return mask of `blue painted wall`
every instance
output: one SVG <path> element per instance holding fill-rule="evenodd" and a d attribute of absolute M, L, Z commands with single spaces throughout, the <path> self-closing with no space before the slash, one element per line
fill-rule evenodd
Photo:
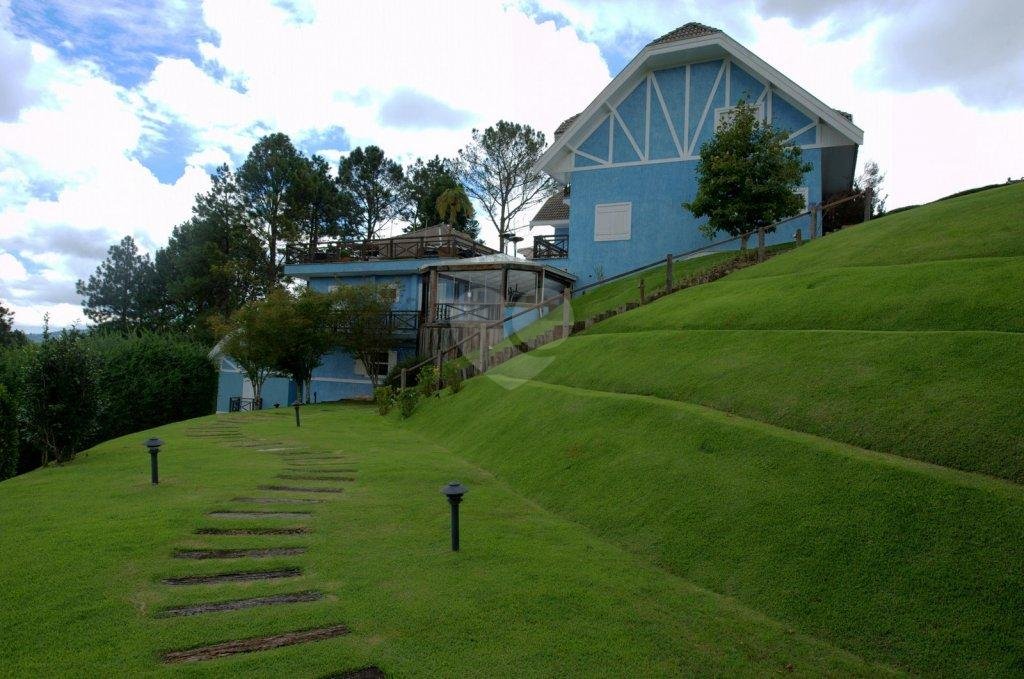
<path fill-rule="evenodd" d="M 595 282 L 599 274 L 607 277 L 648 263 L 669 253 L 678 254 L 711 243 L 697 228 L 705 220 L 696 220 L 681 204 L 694 198 L 697 189 L 696 160 L 575 171 L 572 176 L 569 259 L 549 262 L 576 275 L 579 285 Z M 630 240 L 594 241 L 595 208 L 597 204 L 627 202 L 632 204 Z M 808 149 L 803 152 L 804 160 L 812 165 L 812 170 L 804 176 L 811 203 L 821 201 L 820 149 Z M 806 237 L 809 219 L 802 217 L 790 221 L 767 238 L 769 244 L 793 240 L 796 229 L 801 228 Z"/>

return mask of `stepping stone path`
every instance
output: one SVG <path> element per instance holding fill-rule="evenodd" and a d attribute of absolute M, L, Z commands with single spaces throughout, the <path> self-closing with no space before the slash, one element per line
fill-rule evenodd
<path fill-rule="evenodd" d="M 199 439 L 236 440 L 232 447 L 252 449 L 256 452 L 276 455 L 293 467 L 278 475 L 280 479 L 351 482 L 356 471 L 350 466 L 329 468 L 330 461 L 341 465 L 346 462 L 340 454 L 308 451 L 282 442 L 245 440 L 240 426 L 231 421 L 185 431 L 187 436 Z M 272 635 L 230 640 L 194 648 L 164 651 L 160 657 L 165 664 L 203 661 L 221 657 L 314 642 L 349 634 L 349 628 L 344 623 L 315 628 L 285 631 Z M 215 599 L 207 602 L 157 609 L 154 617 L 180 620 L 177 624 L 187 624 L 180 619 L 228 611 L 251 611 L 250 615 L 256 615 L 260 609 L 273 606 L 325 601 L 325 594 L 317 590 L 304 590 L 239 599 Z M 298 565 L 270 570 L 240 570 L 220 573 L 188 575 L 164 578 L 161 583 L 168 586 L 209 586 L 250 581 L 273 581 L 301 577 L 304 572 Z M 241 548 L 192 548 L 174 550 L 174 558 L 192 560 L 225 559 L 251 559 L 301 556 L 309 550 L 304 546 L 249 546 Z M 263 525 L 224 526 L 215 524 L 196 528 L 193 534 L 216 539 L 221 536 L 259 536 L 304 535 L 311 532 L 310 526 L 302 525 L 283 526 Z M 213 520 L 308 520 L 314 518 L 314 512 L 301 510 L 261 510 L 229 507 L 212 510 L 205 515 Z M 303 497 L 242 496 L 230 500 L 241 505 L 317 505 L 325 503 L 327 499 Z M 344 489 L 330 486 L 308 487 L 262 484 L 255 488 L 265 491 L 327 494 L 340 494 Z M 356 679 L 373 679 L 386 676 L 378 667 L 366 667 L 337 673 L 330 676 Z"/>

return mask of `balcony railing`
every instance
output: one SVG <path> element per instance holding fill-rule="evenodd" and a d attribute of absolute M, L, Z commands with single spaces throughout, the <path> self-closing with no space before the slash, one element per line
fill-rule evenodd
<path fill-rule="evenodd" d="M 229 397 L 229 412 L 252 411 L 260 410 L 262 407 L 262 399 L 238 397 Z"/>
<path fill-rule="evenodd" d="M 415 311 L 393 311 L 389 313 L 389 322 L 395 335 L 415 335 L 419 326 L 419 312 Z"/>
<path fill-rule="evenodd" d="M 568 235 L 540 235 L 534 237 L 533 254 L 533 259 L 560 259 L 568 257 L 569 239 Z"/>
<path fill-rule="evenodd" d="M 420 314 L 418 311 L 391 311 L 386 314 L 387 322 L 394 334 L 398 336 L 415 336 L 418 330 Z M 335 318 L 335 332 L 340 325 L 351 321 L 351 319 L 345 318 Z M 375 314 L 374 318 L 378 318 Z"/>
<path fill-rule="evenodd" d="M 438 323 L 465 322 L 471 322 L 476 323 L 500 320 L 502 304 L 498 303 L 484 303 L 457 302 L 453 303 L 440 303 L 436 305 L 436 317 Z"/>
<path fill-rule="evenodd" d="M 432 258 L 465 258 L 493 254 L 497 251 L 460 234 L 450 234 L 437 236 L 402 236 L 365 242 L 341 241 L 323 241 L 312 245 L 299 243 L 288 245 L 285 250 L 285 264 L 320 263 L 331 263 L 351 261 L 367 261 Z"/>

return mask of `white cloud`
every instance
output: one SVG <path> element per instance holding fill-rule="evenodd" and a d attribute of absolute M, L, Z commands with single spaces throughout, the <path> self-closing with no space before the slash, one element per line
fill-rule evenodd
<path fill-rule="evenodd" d="M 28 274 L 25 268 L 19 260 L 13 255 L 7 252 L 0 251 L 0 274 L 5 282 L 21 282 L 27 280 Z"/>

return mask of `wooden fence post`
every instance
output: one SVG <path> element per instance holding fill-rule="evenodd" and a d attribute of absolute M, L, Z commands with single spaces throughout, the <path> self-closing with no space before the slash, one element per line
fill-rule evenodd
<path fill-rule="evenodd" d="M 485 372 L 487 369 L 487 324 L 481 324 L 480 335 L 479 360 L 481 368 L 481 372 Z"/>
<path fill-rule="evenodd" d="M 645 283 L 642 277 L 639 282 L 639 291 L 640 305 L 645 304 Z"/>
<path fill-rule="evenodd" d="M 400 385 L 401 389 L 405 389 L 407 385 L 407 369 L 402 367 L 401 374 Z"/>
<path fill-rule="evenodd" d="M 798 228 L 795 232 L 795 241 L 797 246 L 798 246 L 802 245 L 803 241 L 802 237 L 802 233 L 801 229 Z"/>
<path fill-rule="evenodd" d="M 765 231 L 763 227 L 759 227 L 757 232 L 758 242 L 758 246 L 757 261 L 762 263 L 765 259 Z"/>
<path fill-rule="evenodd" d="M 562 323 L 563 337 L 569 337 L 569 328 L 571 320 L 571 294 L 569 288 L 564 288 L 562 295 Z"/>
<path fill-rule="evenodd" d="M 817 237 L 818 211 L 820 207 L 817 205 L 812 205 L 810 209 L 810 215 L 809 238 L 812 240 Z"/>
<path fill-rule="evenodd" d="M 671 293 L 673 290 L 673 257 L 671 253 L 666 256 L 666 293 Z"/>

